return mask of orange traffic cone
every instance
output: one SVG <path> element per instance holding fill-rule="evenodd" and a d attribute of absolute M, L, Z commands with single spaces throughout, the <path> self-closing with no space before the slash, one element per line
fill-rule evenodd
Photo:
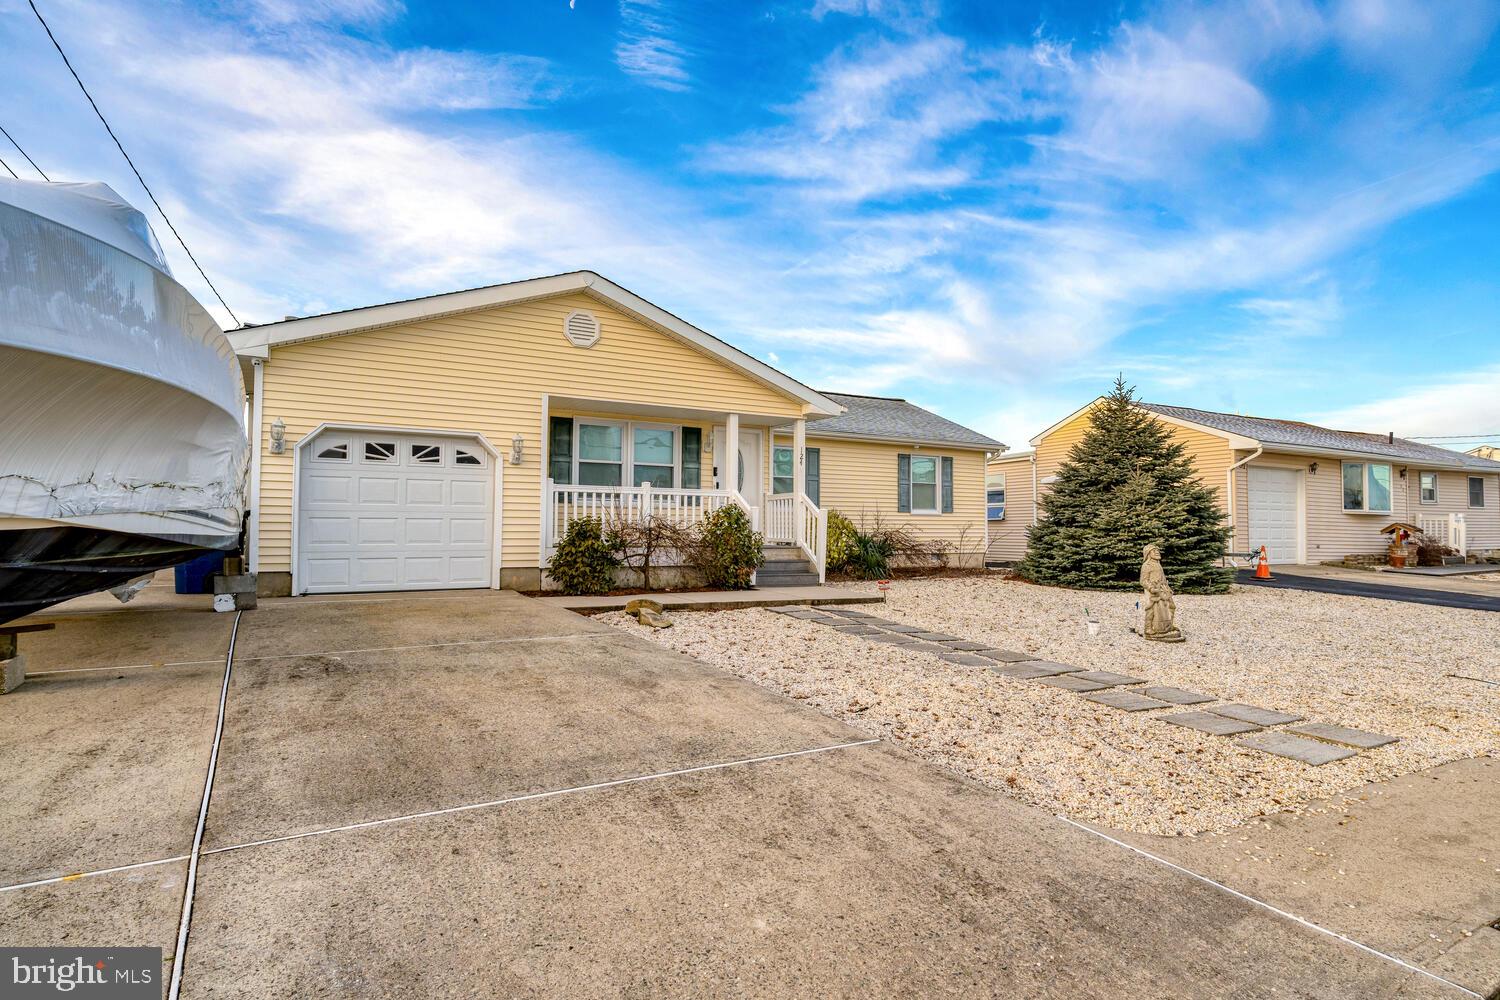
<path fill-rule="evenodd" d="M 1268 580 L 1273 578 L 1270 572 L 1266 546 L 1260 546 L 1259 558 L 1255 573 L 1255 579 Z"/>

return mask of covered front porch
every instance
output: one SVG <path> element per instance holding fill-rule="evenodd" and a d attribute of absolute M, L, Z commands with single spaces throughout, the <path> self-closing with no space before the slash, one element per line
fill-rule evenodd
<path fill-rule="evenodd" d="M 544 566 L 572 522 L 589 516 L 619 523 L 662 517 L 681 527 L 696 527 L 715 511 L 732 503 L 742 507 L 768 546 L 788 547 L 804 557 L 822 583 L 826 575 L 826 513 L 809 497 L 805 418 L 789 419 L 784 415 L 637 404 L 622 401 L 552 396 L 543 402 L 542 562 Z"/>

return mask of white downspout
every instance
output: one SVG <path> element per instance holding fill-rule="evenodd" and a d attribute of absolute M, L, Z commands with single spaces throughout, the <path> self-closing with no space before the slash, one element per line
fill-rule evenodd
<path fill-rule="evenodd" d="M 263 423 L 264 370 L 265 359 L 255 358 L 251 360 L 253 373 L 250 439 L 251 447 L 250 480 L 250 495 L 249 500 L 251 513 L 247 535 L 246 572 L 253 574 L 260 572 L 258 563 L 261 508 L 262 431 Z"/>
<path fill-rule="evenodd" d="M 1258 445 L 1254 452 L 1231 465 L 1226 472 L 1226 479 L 1228 511 L 1232 533 L 1230 541 L 1231 547 L 1234 542 L 1234 532 L 1237 527 L 1237 509 L 1234 485 L 1235 481 L 1235 472 L 1241 467 L 1252 461 L 1263 453 L 1264 445 Z M 1225 560 L 1232 564 L 1234 560 L 1232 556 L 1227 556 Z"/>
<path fill-rule="evenodd" d="M 1037 458 L 1036 453 L 1034 450 L 1029 459 L 1031 467 L 1032 493 L 1032 522 L 1033 526 L 1039 523 L 1039 498 L 1038 491 Z"/>

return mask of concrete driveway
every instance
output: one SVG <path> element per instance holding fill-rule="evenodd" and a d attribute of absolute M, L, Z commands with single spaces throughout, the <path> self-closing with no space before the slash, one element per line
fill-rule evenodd
<path fill-rule="evenodd" d="M 1231 997 L 1460 996 L 1464 995 L 860 736 L 837 722 L 682 656 L 513 593 L 273 601 L 242 615 L 186 953 L 184 997 L 798 996 Z M 51 615 L 59 629 L 26 639 L 34 678 L 0 703 L 7 788 L 0 819 L 0 924 L 7 944 L 160 945 L 171 962 L 232 620 L 193 608 Z"/>

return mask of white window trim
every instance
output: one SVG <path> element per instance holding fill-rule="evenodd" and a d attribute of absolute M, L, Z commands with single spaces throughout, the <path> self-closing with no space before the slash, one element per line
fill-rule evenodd
<path fill-rule="evenodd" d="M 1485 509 L 1485 476 L 1467 476 L 1466 488 L 1468 503 L 1468 509 Z M 1480 483 L 1480 504 L 1473 504 L 1472 482 L 1476 480 Z"/>
<path fill-rule="evenodd" d="M 575 487 L 581 489 L 603 489 L 622 488 L 628 485 L 626 473 L 629 469 L 629 459 L 630 445 L 628 422 L 598 418 L 573 417 L 572 480 Z M 620 463 L 581 459 L 581 431 L 585 424 L 590 426 L 617 427 L 621 432 L 621 459 Z M 607 465 L 620 464 L 620 486 L 614 487 L 585 485 L 581 483 L 580 468 L 582 464 L 599 465 Z"/>
<path fill-rule="evenodd" d="M 631 479 L 635 478 L 635 467 L 637 463 L 634 455 L 636 429 L 657 430 L 666 430 L 673 432 L 672 460 L 670 464 L 673 471 L 672 487 L 653 487 L 665 489 L 679 489 L 682 481 L 681 468 L 681 459 L 683 443 L 682 426 L 662 423 L 629 421 L 627 425 L 626 451 L 630 460 L 628 467 L 631 472 Z M 651 465 L 658 468 L 663 466 L 656 463 L 639 463 Z M 629 486 L 640 487 L 640 482 L 631 482 Z"/>
<path fill-rule="evenodd" d="M 1437 472 L 1418 471 L 1418 482 L 1419 504 L 1426 505 L 1434 505 L 1440 502 L 1440 477 Z M 1433 483 L 1432 489 L 1433 499 L 1429 500 L 1425 498 L 1422 482 L 1425 476 L 1431 476 Z"/>
<path fill-rule="evenodd" d="M 1346 514 L 1355 515 L 1371 515 L 1388 516 L 1392 514 L 1394 506 L 1394 469 L 1391 463 L 1358 461 L 1340 461 L 1341 471 L 1339 489 L 1341 511 Z M 1369 472 L 1371 467 L 1382 466 L 1388 469 L 1387 492 L 1392 501 L 1390 507 L 1383 509 L 1370 509 L 1368 505 L 1369 501 Z M 1361 507 L 1354 509 L 1343 506 L 1343 470 L 1350 465 L 1362 467 L 1362 484 Z"/>
<path fill-rule="evenodd" d="M 787 477 L 780 477 L 776 475 L 775 468 L 776 451 L 785 450 L 790 453 L 795 450 L 791 443 L 782 444 L 773 442 L 771 448 L 770 482 L 771 486 L 769 495 L 774 496 L 790 495 L 795 492 L 796 473 L 795 464 L 795 454 L 793 454 L 793 465 L 792 474 Z M 789 478 L 793 485 L 785 494 L 776 492 L 775 483 L 777 478 Z"/>
<path fill-rule="evenodd" d="M 634 433 L 637 428 L 667 430 L 674 433 L 673 456 L 673 490 L 681 489 L 682 475 L 683 425 L 646 421 L 635 421 L 598 418 L 574 414 L 570 418 L 573 424 L 572 459 L 572 478 L 574 488 L 606 490 L 610 489 L 639 488 L 639 482 L 627 482 L 634 477 L 635 458 L 634 451 Z M 616 463 L 581 459 L 580 448 L 581 428 L 586 425 L 620 427 L 622 436 L 621 487 L 597 486 L 580 486 L 579 481 L 580 464 L 611 465 Z M 696 424 L 687 426 L 702 427 Z"/>
<path fill-rule="evenodd" d="M 910 514 L 920 516 L 942 515 L 942 456 L 912 454 L 908 487 L 910 491 Z M 934 508 L 918 508 L 915 501 L 915 488 L 918 484 L 916 479 L 915 466 L 918 461 L 932 461 L 934 470 Z"/>
<path fill-rule="evenodd" d="M 391 440 L 382 435 L 369 435 L 359 440 L 358 463 L 381 466 L 403 466 L 408 464 L 402 461 L 401 444 L 398 440 Z M 388 445 L 392 448 L 392 457 L 388 459 L 377 459 L 369 457 L 368 449 L 371 444 Z"/>
<path fill-rule="evenodd" d="M 354 439 L 341 439 L 331 440 L 327 443 L 320 443 L 318 448 L 309 455 L 310 461 L 320 464 L 327 464 L 348 465 L 353 463 L 356 452 L 356 444 Z M 343 445 L 345 452 L 345 458 L 333 458 L 320 456 L 319 452 Z"/>

